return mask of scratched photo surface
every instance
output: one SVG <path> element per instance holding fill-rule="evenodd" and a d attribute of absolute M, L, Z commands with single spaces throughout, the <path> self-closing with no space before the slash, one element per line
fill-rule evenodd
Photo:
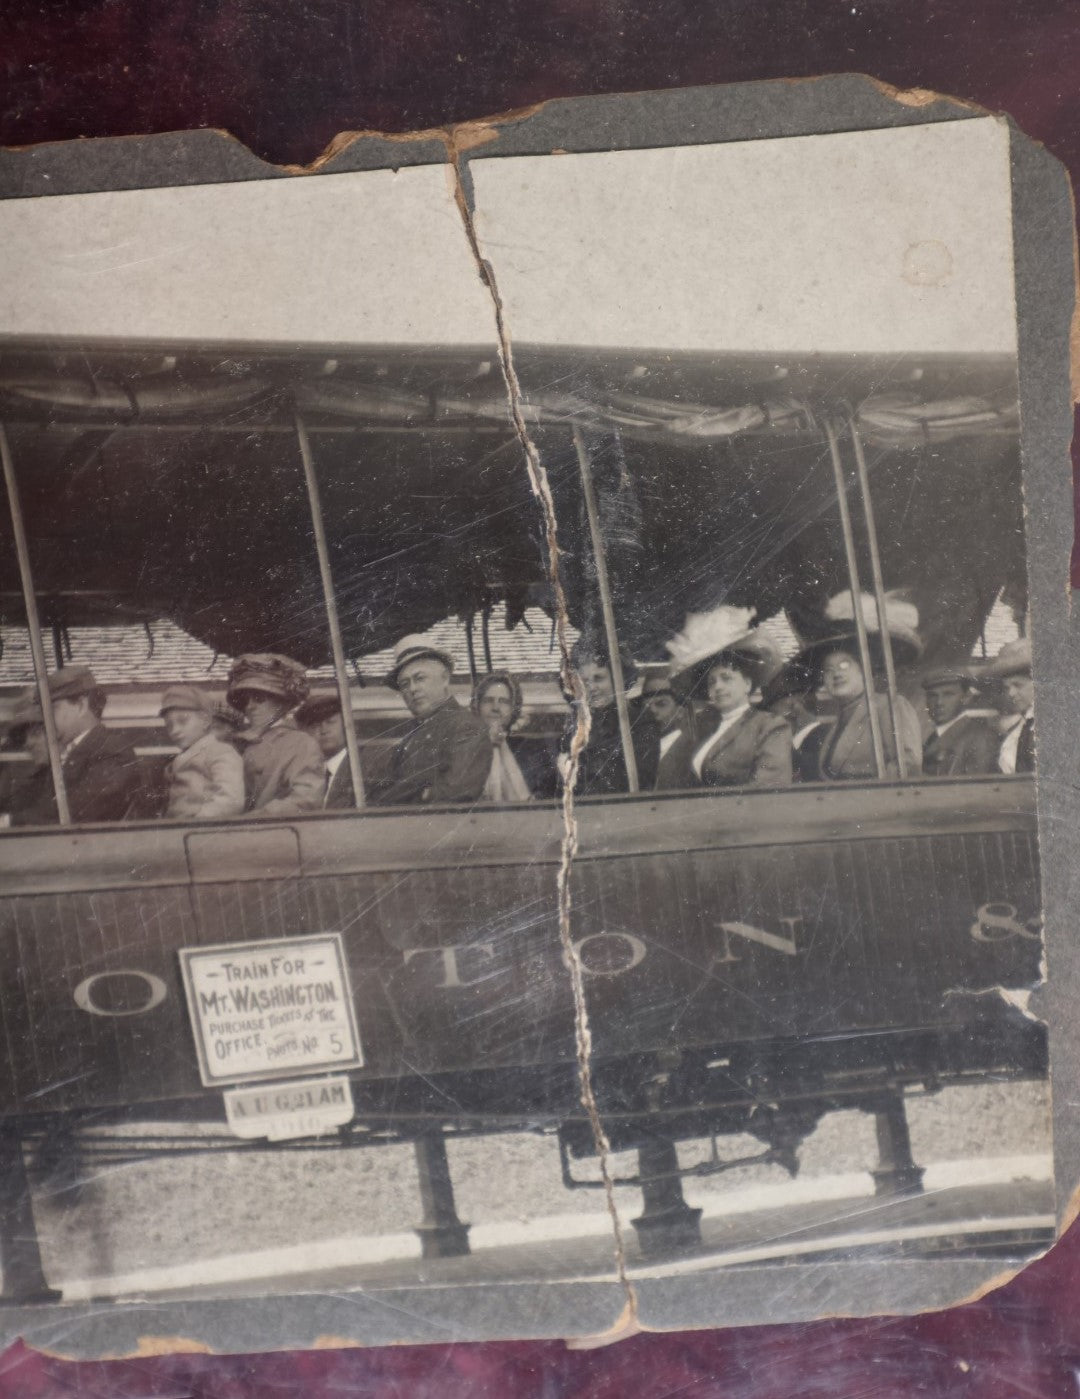
<path fill-rule="evenodd" d="M 5 1300 L 48 1302 L 672 1276 L 810 1259 L 1024 1258 L 1054 1235 L 1045 1029 L 1026 1007 L 1042 961 L 1007 125 L 978 117 L 933 125 L 718 145 L 443 161 L 367 172 L 6 200 L 0 204 L 0 429 L 6 496 L 0 522 L 0 1260 Z"/>

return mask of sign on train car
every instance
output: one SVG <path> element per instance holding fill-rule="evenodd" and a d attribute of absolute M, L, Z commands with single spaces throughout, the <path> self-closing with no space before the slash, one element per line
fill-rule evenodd
<path fill-rule="evenodd" d="M 307 937 L 179 949 L 180 963 L 202 1080 L 208 1086 L 275 1078 L 358 1065 L 363 1062 L 340 934 L 314 934 Z"/>
<path fill-rule="evenodd" d="M 10 1113 L 195 1098 L 201 1088 L 348 1067 L 359 1081 L 534 1068 L 576 1061 L 570 957 L 578 959 L 597 1060 L 781 1041 L 803 1045 L 849 1040 L 870 1060 L 874 1037 L 962 1031 L 986 1012 L 981 999 L 997 987 L 1021 990 L 1038 981 L 1041 955 L 1037 866 L 1030 782 L 990 778 L 954 783 L 789 791 L 778 819 L 777 794 L 747 790 L 722 796 L 626 798 L 578 806 L 579 848 L 571 878 L 572 920 L 568 943 L 560 926 L 555 890 L 562 822 L 556 809 L 499 813 L 432 811 L 422 818 L 388 813 L 199 832 L 219 862 L 235 836 L 249 867 L 194 864 L 180 832 L 132 828 L 70 837 L 71 845 L 94 841 L 95 871 L 52 864 L 67 854 L 63 836 L 13 835 L 9 847 L 21 853 L 0 902 L 3 972 L 23 993 L 2 1006 L 8 1044 L 4 1108 Z M 110 848 L 135 852 L 147 842 L 137 881 L 110 864 Z M 412 834 L 414 869 L 387 870 L 385 852 Z M 461 1112 L 484 1116 L 482 1087 Z M 270 879 L 267 862 L 289 851 L 287 863 Z M 259 938 L 227 942 L 230 932 L 257 929 Z M 949 1073 L 944 1051 L 933 1072 Z"/>

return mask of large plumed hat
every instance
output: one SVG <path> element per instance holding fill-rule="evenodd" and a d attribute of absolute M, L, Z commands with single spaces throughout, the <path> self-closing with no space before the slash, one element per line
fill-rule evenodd
<path fill-rule="evenodd" d="M 763 687 L 781 666 L 781 657 L 773 642 L 759 630 L 752 627 L 755 610 L 723 604 L 708 612 L 689 614 L 680 633 L 666 644 L 671 660 L 670 674 L 673 687 L 685 695 L 696 690 L 714 666 L 730 660 L 749 669 L 756 686 Z"/>
<path fill-rule="evenodd" d="M 271 653 L 253 653 L 240 656 L 233 665 L 228 676 L 226 700 L 230 706 L 236 706 L 237 697 L 243 693 L 257 693 L 279 698 L 291 707 L 306 699 L 309 689 L 304 667 L 298 662 L 283 655 Z"/>
<path fill-rule="evenodd" d="M 452 675 L 453 671 L 453 660 L 449 653 L 427 642 L 423 636 L 418 634 L 411 634 L 401 639 L 395 647 L 394 664 L 387 677 L 386 684 L 395 690 L 399 688 L 398 680 L 400 672 L 410 662 L 423 658 L 433 658 L 441 662 Z"/>
<path fill-rule="evenodd" d="M 1016 675 L 1032 675 L 1032 651 L 1030 638 L 1022 637 L 1003 645 L 997 655 L 980 670 L 982 676 L 998 679 Z"/>
<path fill-rule="evenodd" d="M 807 644 L 784 669 L 791 682 L 787 687 L 788 694 L 818 688 L 823 659 L 832 651 L 845 650 L 858 658 L 858 638 L 853 593 L 846 591 L 831 599 L 825 610 L 825 620 L 832 625 L 826 635 Z M 894 660 L 898 667 L 912 664 L 922 653 L 922 643 L 918 634 L 919 616 L 917 608 L 894 592 L 885 593 L 884 606 L 886 630 Z M 859 598 L 860 608 L 867 635 L 872 671 L 876 674 L 884 670 L 884 649 L 876 600 L 872 594 L 862 593 Z"/>

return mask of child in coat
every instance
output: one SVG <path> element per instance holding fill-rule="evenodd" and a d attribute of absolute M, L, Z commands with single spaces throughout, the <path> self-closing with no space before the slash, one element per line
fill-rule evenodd
<path fill-rule="evenodd" d="M 178 745 L 181 751 L 165 769 L 168 791 L 165 816 L 170 819 L 189 821 L 218 819 L 240 815 L 244 811 L 245 797 L 243 761 L 235 748 L 217 737 L 213 731 L 213 711 L 208 699 L 194 686 L 178 686 L 168 690 L 163 697 L 160 710 L 169 740 Z"/>

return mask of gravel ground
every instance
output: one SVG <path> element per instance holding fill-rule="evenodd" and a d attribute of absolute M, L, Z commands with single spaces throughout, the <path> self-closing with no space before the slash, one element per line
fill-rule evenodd
<path fill-rule="evenodd" d="M 54 1282 L 355 1235 L 386 1235 L 412 1230 L 420 1213 L 413 1151 L 407 1144 L 357 1150 L 197 1156 L 141 1164 L 100 1168 L 74 1186 L 56 1180 L 36 1184 L 35 1207 L 47 1273 Z M 556 1141 L 550 1134 L 451 1140 L 448 1149 L 460 1217 L 473 1224 L 534 1221 L 549 1216 L 605 1212 L 602 1190 L 566 1191 L 561 1182 Z M 914 1155 L 919 1164 L 1048 1152 L 1048 1089 L 1040 1084 L 993 1084 L 909 1097 L 908 1112 Z M 873 1118 L 858 1112 L 837 1112 L 826 1117 L 800 1150 L 800 1180 L 871 1169 L 877 1161 Z M 746 1186 L 780 1184 L 789 1179 L 781 1167 L 746 1167 L 688 1183 L 687 1193 L 697 1205 Z M 719 1143 L 724 1157 L 760 1152 L 761 1144 L 748 1136 Z M 617 1203 L 624 1220 L 640 1212 L 639 1192 L 626 1187 L 617 1191 Z M 706 1158 L 709 1143 L 684 1143 L 679 1150 L 684 1166 Z M 613 1157 L 614 1174 L 633 1174 L 637 1164 L 633 1153 Z M 596 1162 L 574 1162 L 575 1174 L 596 1176 Z"/>

